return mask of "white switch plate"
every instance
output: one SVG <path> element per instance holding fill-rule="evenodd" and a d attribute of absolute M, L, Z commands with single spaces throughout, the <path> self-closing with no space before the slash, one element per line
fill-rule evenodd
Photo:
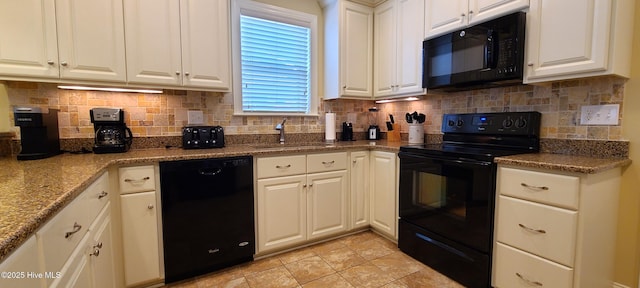
<path fill-rule="evenodd" d="M 188 124 L 204 124 L 203 113 L 202 111 L 197 111 L 193 110 L 195 111 L 188 111 Z"/>
<path fill-rule="evenodd" d="M 605 105 L 599 105 L 581 106 L 581 114 L 580 125 L 618 125 L 620 104 L 609 104 Z"/>

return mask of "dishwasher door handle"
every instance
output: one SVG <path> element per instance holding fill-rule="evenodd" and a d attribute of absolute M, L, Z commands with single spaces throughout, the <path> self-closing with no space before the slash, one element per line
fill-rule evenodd
<path fill-rule="evenodd" d="M 221 173 L 223 171 L 222 168 L 218 168 L 214 170 L 206 170 L 202 169 L 199 171 L 200 175 L 207 176 L 214 176 Z"/>

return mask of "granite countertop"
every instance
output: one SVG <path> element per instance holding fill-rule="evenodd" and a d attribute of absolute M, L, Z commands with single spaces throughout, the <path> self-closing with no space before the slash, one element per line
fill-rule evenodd
<path fill-rule="evenodd" d="M 48 220 L 81 193 L 111 165 L 139 165 L 150 164 L 162 161 L 169 161 L 250 155 L 257 156 L 265 156 L 289 153 L 328 152 L 339 150 L 371 149 L 395 152 L 407 142 L 368 141 L 363 140 L 350 142 L 337 142 L 333 144 L 315 143 L 294 143 L 283 145 L 273 144 L 235 145 L 224 148 L 185 150 L 179 148 L 159 149 L 146 149 L 132 150 L 126 153 L 104 154 L 65 154 L 41 160 L 18 161 L 14 158 L 0 158 L 0 221 L 0 261 L 17 248 Z M 496 158 L 497 163 L 543 168 L 584 173 L 592 173 L 630 164 L 630 159 L 600 159 L 585 157 L 541 153 L 520 155 Z"/>
<path fill-rule="evenodd" d="M 592 174 L 601 172 L 610 169 L 618 167 L 623 167 L 631 164 L 631 160 L 627 158 L 601 158 L 545 153 L 533 153 L 531 154 L 524 154 L 500 157 L 494 159 L 494 163 L 513 165 L 525 167 L 537 168 L 579 173 Z"/>

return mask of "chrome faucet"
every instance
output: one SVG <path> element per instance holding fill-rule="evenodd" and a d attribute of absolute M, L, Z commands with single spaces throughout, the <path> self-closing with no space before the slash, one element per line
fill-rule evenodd
<path fill-rule="evenodd" d="M 277 124 L 275 128 L 275 129 L 280 131 L 280 138 L 279 140 L 280 144 L 284 144 L 285 140 L 285 127 L 284 125 L 286 121 L 286 117 L 285 119 L 283 119 L 282 123 Z"/>

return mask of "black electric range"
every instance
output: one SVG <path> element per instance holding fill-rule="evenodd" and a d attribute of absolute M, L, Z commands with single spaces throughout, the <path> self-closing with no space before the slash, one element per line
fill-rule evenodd
<path fill-rule="evenodd" d="M 402 146 L 398 155 L 400 159 L 398 245 L 402 251 L 468 287 L 490 287 L 491 263 L 497 165 L 492 161 L 495 157 L 535 152 L 539 151 L 539 135 L 541 114 L 537 112 L 508 112 L 500 113 L 444 114 L 442 123 L 443 143 Z"/>

